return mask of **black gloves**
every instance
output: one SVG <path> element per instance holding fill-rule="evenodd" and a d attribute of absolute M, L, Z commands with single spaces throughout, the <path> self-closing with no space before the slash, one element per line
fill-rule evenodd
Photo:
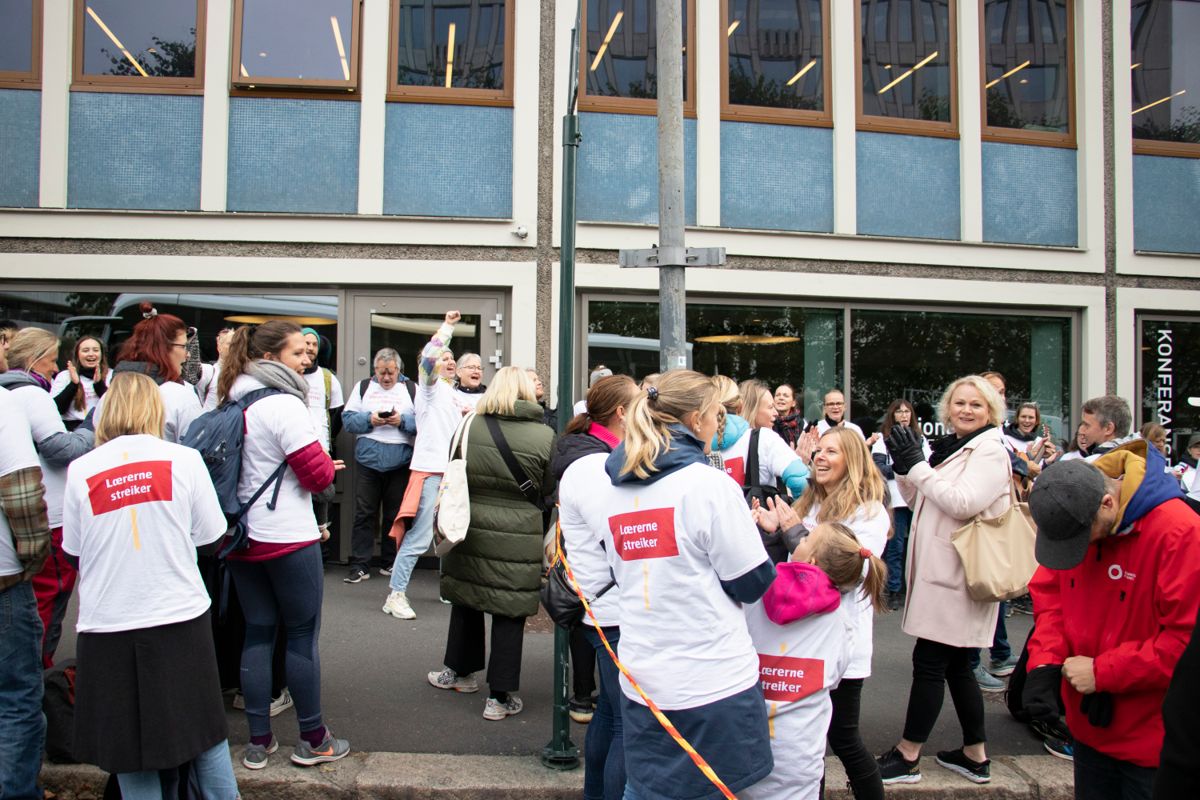
<path fill-rule="evenodd" d="M 1082 696 L 1080 706 L 1081 713 L 1086 714 L 1091 725 L 1101 728 L 1108 727 L 1112 721 L 1113 713 L 1113 695 L 1108 692 L 1096 692 L 1092 694 Z"/>
<path fill-rule="evenodd" d="M 894 426 L 885 442 L 886 446 L 893 461 L 893 471 L 899 475 L 907 475 L 911 467 L 926 460 L 919 440 L 909 427 Z"/>
<path fill-rule="evenodd" d="M 1028 673 L 1022 693 L 1022 704 L 1031 721 L 1055 721 L 1059 719 L 1060 691 L 1062 676 L 1061 665 L 1047 665 L 1036 668 Z"/>

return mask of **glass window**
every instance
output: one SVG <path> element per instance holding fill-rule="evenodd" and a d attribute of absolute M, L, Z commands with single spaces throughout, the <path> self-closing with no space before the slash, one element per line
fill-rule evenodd
<path fill-rule="evenodd" d="M 344 90 L 355 91 L 357 86 L 360 4 L 351 0 L 235 0 L 234 86 L 244 89 L 254 89 L 263 87 Z"/>
<path fill-rule="evenodd" d="M 202 86 L 202 36 L 197 33 L 203 29 L 202 0 L 159 0 L 151 4 L 134 0 L 77 0 L 75 78 L 76 88 L 100 84 L 107 90 L 125 88 L 155 87 L 159 89 L 182 88 L 197 89 Z"/>
<path fill-rule="evenodd" d="M 954 132 L 953 74 L 951 66 L 954 62 L 953 7 L 949 0 L 860 0 L 861 62 L 860 127 L 871 128 Z"/>
<path fill-rule="evenodd" d="M 686 312 L 687 346 L 693 369 L 711 375 L 722 374 L 741 379 L 755 377 L 773 386 L 786 382 L 796 387 L 797 395 L 804 386 L 804 408 L 807 419 L 819 417 L 824 391 L 842 384 L 843 327 L 841 310 L 767 305 L 735 305 L 688 302 Z M 637 379 L 659 371 L 659 316 L 657 303 L 638 300 L 593 300 L 588 303 L 588 323 L 585 362 L 579 371 L 601 364 Z"/>
<path fill-rule="evenodd" d="M 40 14 L 35 14 L 35 0 L 0 0 L 0 18 L 5 22 L 0 28 L 0 83 L 36 81 L 40 68 L 40 62 L 35 61 L 35 53 L 40 59 Z M 39 13 L 42 7 L 39 2 L 36 6 Z"/>
<path fill-rule="evenodd" d="M 874 431 L 891 401 L 900 397 L 911 401 L 928 435 L 944 432 L 935 411 L 947 384 L 964 374 L 995 369 L 1007 378 L 1007 401 L 1010 412 L 1023 402 L 1036 401 L 1054 436 L 1061 440 L 1071 430 L 1070 373 L 1071 322 L 1067 318 L 930 311 L 854 310 L 851 316 L 851 338 L 852 418 L 867 417 Z"/>
<path fill-rule="evenodd" d="M 512 3 L 505 0 L 397 0 L 393 5 L 394 26 L 393 69 L 390 93 L 400 100 L 407 94 L 416 99 L 434 95 L 468 101 L 474 98 L 508 98 L 508 66 L 511 60 L 510 36 Z"/>
<path fill-rule="evenodd" d="M 1132 127 L 1135 144 L 1140 151 L 1200 155 L 1200 82 L 1200 3 L 1193 0 L 1131 0 L 1131 41 Z M 1163 143 L 1157 147 L 1147 146 L 1148 141 Z"/>
<path fill-rule="evenodd" d="M 781 121 L 803 119 L 800 115 L 763 112 L 766 108 L 817 113 L 807 115 L 811 119 L 829 119 L 826 109 L 827 73 L 825 66 L 825 54 L 827 50 L 826 0 L 727 0 L 725 20 L 727 64 L 727 93 L 724 111 L 727 118 L 762 118 L 766 121 Z"/>
<path fill-rule="evenodd" d="M 1144 317 L 1140 319 L 1140 364 L 1138 397 L 1140 401 L 1134 429 L 1148 422 L 1156 422 L 1168 430 L 1167 442 L 1174 463 L 1183 457 L 1189 436 L 1200 432 L 1200 320 L 1192 319 Z"/>
<path fill-rule="evenodd" d="M 654 102 L 657 96 L 657 61 L 655 0 L 584 0 L 585 28 L 581 49 L 583 75 L 580 81 L 580 110 L 606 110 L 654 113 Z M 682 5 L 684 84 L 685 110 L 694 108 L 691 80 L 692 70 L 694 0 L 686 0 Z"/>
<path fill-rule="evenodd" d="M 1072 80 L 1071 35 L 1071 9 L 1067 0 L 985 0 L 983 23 L 985 27 L 984 62 L 984 82 L 987 127 L 1005 130 L 988 133 L 1010 133 L 1014 130 L 1053 134 L 1069 134 L 1071 130 L 1071 84 Z"/>

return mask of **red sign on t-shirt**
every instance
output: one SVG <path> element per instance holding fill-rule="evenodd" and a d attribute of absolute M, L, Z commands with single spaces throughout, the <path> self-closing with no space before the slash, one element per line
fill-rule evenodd
<path fill-rule="evenodd" d="M 737 482 L 739 486 L 745 486 L 745 472 L 744 459 L 740 456 L 724 460 L 724 468 L 726 473 Z"/>
<path fill-rule="evenodd" d="M 151 502 L 172 500 L 173 494 L 172 465 L 170 461 L 143 461 L 122 465 L 94 475 L 87 480 L 90 502 L 93 515 L 98 515 L 130 506 Z"/>
<path fill-rule="evenodd" d="M 674 527 L 674 508 L 659 508 L 620 514 L 609 518 L 609 525 L 619 557 L 626 561 L 653 558 L 673 557 L 679 554 Z"/>
<path fill-rule="evenodd" d="M 769 701 L 794 702 L 810 695 L 821 689 L 824 682 L 824 663 L 822 659 L 801 658 L 767 655 L 759 653 L 760 677 L 764 698 Z"/>

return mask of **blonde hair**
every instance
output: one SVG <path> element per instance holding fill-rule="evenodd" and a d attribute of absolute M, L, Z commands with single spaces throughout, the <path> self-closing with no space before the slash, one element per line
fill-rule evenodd
<path fill-rule="evenodd" d="M 723 408 L 724 412 L 720 417 L 716 434 L 716 441 L 721 447 L 729 446 L 732 442 L 724 442 L 727 418 L 729 414 L 740 415 L 742 408 L 741 393 L 736 383 L 729 377 L 722 375 L 716 375 L 711 379 L 715 387 L 716 393 L 716 400 Z"/>
<path fill-rule="evenodd" d="M 40 328 L 28 327 L 20 330 L 12 337 L 7 354 L 7 358 L 10 369 L 27 371 L 35 363 L 60 347 L 60 340 L 54 334 Z"/>
<path fill-rule="evenodd" d="M 815 505 L 819 505 L 818 522 L 835 522 L 853 518 L 861 508 L 878 506 L 878 513 L 884 513 L 883 500 L 887 491 L 886 485 L 861 436 L 854 430 L 839 426 L 830 429 L 821 437 L 821 441 L 834 436 L 847 468 L 845 476 L 837 485 L 830 487 L 823 486 L 810 478 L 808 486 L 793 508 L 803 518 Z"/>
<path fill-rule="evenodd" d="M 523 368 L 508 366 L 498 371 L 476 406 L 476 413 L 483 415 L 495 415 L 510 416 L 514 414 L 516 402 L 520 399 L 536 403 L 536 389 L 528 374 Z"/>
<path fill-rule="evenodd" d="M 861 584 L 863 595 L 870 601 L 876 613 L 884 611 L 883 595 L 886 586 L 887 568 L 881 559 L 867 551 L 849 527 L 839 522 L 826 522 L 817 526 L 813 534 L 823 530 L 824 534 L 816 543 L 812 554 L 815 565 L 827 574 L 840 591 L 849 592 Z M 862 570 L 865 562 L 868 566 L 865 577 Z"/>
<path fill-rule="evenodd" d="M 159 389 L 154 380 L 143 374 L 132 372 L 119 372 L 114 377 L 104 397 L 103 410 L 95 426 L 95 443 L 99 445 L 123 435 L 149 434 L 159 438 L 163 435 L 165 412 Z"/>
<path fill-rule="evenodd" d="M 632 473 L 639 478 L 646 478 L 656 471 L 654 465 L 659 456 L 669 448 L 671 437 L 669 426 L 683 423 L 683 418 L 694 412 L 702 413 L 717 402 L 717 380 L 691 370 L 672 370 L 662 375 L 654 388 L 653 399 L 647 392 L 640 392 L 629 407 L 626 417 L 625 461 L 619 474 Z"/>
<path fill-rule="evenodd" d="M 773 406 L 773 394 L 767 384 L 755 379 L 750 379 L 739 384 L 739 390 L 741 406 L 741 415 L 750 425 L 752 429 L 755 427 L 754 420 L 760 408 L 764 402 Z M 765 401 L 763 397 L 764 392 L 768 395 Z"/>
<path fill-rule="evenodd" d="M 1005 417 L 1005 407 L 999 393 L 987 379 L 979 375 L 969 375 L 957 379 L 948 386 L 939 403 L 938 412 L 940 420 L 948 429 L 952 429 L 950 410 L 950 405 L 953 394 L 962 386 L 970 386 L 979 392 L 989 409 L 989 423 L 995 426 L 1003 424 Z"/>

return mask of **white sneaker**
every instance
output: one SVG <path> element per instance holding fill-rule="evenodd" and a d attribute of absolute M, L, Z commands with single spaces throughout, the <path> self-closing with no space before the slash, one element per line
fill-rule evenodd
<path fill-rule="evenodd" d="M 404 592 L 394 591 L 389 594 L 385 603 L 382 607 L 383 612 L 399 619 L 415 619 L 416 615 L 408 601 Z"/>
<path fill-rule="evenodd" d="M 427 678 L 430 684 L 436 688 L 450 690 L 465 693 L 473 693 L 478 691 L 478 685 L 476 680 L 471 674 L 460 676 L 448 667 L 440 671 L 432 671 L 427 674 Z"/>
<path fill-rule="evenodd" d="M 269 715 L 274 717 L 293 707 L 293 700 L 288 689 L 285 687 L 278 699 L 273 700 L 270 706 Z"/>
<path fill-rule="evenodd" d="M 519 697 L 514 694 L 510 694 L 509 698 L 506 702 L 502 703 L 497 699 L 489 697 L 486 702 L 483 717 L 488 720 L 500 720 L 506 717 L 520 713 L 523 709 L 523 703 Z"/>

